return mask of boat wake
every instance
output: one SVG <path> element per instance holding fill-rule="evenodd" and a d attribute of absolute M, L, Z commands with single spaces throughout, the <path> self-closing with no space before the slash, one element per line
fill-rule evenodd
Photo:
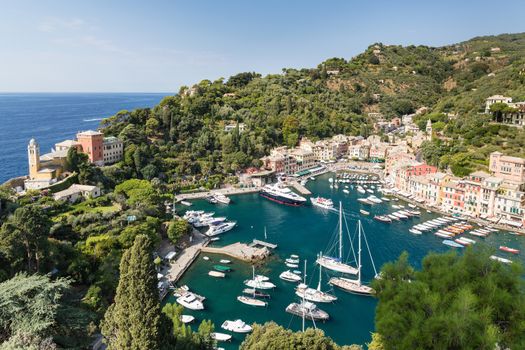
<path fill-rule="evenodd" d="M 83 119 L 83 122 L 90 122 L 97 121 L 101 121 L 105 118 L 92 118 L 90 119 Z"/>

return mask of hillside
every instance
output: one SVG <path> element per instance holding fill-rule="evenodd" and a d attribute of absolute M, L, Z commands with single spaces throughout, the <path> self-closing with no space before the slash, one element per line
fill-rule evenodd
<path fill-rule="evenodd" d="M 525 34 L 505 34 L 500 36 L 480 37 L 460 43 L 438 48 L 423 46 L 402 46 L 373 44 L 362 53 L 350 59 L 332 58 L 311 69 L 283 69 L 283 73 L 264 76 L 254 73 L 241 73 L 227 79 L 205 80 L 190 87 L 182 87 L 177 95 L 165 98 L 159 105 L 150 110 L 123 111 L 101 123 L 107 133 L 121 136 L 126 144 L 126 156 L 118 171 L 120 177 L 143 177 L 149 179 L 158 177 L 168 183 L 185 186 L 190 178 L 218 181 L 242 168 L 259 165 L 258 159 L 268 153 L 270 148 L 280 144 L 295 145 L 302 136 L 314 139 L 324 138 L 338 133 L 369 135 L 372 120 L 368 116 L 370 112 L 380 112 L 388 119 L 413 112 L 424 105 L 431 110 L 428 114 L 420 117 L 420 121 L 430 118 L 437 124 L 435 129 L 449 141 L 445 144 L 439 141 L 424 146 L 424 154 L 427 160 L 444 168 L 449 167 L 459 174 L 484 165 L 484 156 L 490 151 L 496 148 L 520 155 L 525 139 L 521 131 L 504 126 L 489 125 L 489 117 L 477 114 L 483 109 L 485 97 L 495 94 L 506 94 L 517 100 L 525 99 L 524 70 Z M 236 122 L 245 123 L 245 131 L 224 132 L 224 126 Z M 482 151 L 474 154 L 473 149 L 481 147 Z"/>

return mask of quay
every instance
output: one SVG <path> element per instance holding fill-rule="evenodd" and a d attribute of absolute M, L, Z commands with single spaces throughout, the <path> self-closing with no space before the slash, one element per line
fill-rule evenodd
<path fill-rule="evenodd" d="M 209 247 L 205 246 L 201 248 L 202 253 L 206 253 L 221 254 L 229 256 L 233 258 L 247 262 L 255 262 L 264 259 L 270 255 L 270 250 L 266 247 L 258 248 L 241 242 L 237 242 L 223 247 Z"/>

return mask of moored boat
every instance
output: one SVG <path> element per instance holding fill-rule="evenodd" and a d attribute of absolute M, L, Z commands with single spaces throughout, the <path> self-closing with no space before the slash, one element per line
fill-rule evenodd
<path fill-rule="evenodd" d="M 520 250 L 512 248 L 505 246 L 501 246 L 500 245 L 499 250 L 507 252 L 514 254 L 519 254 Z"/>
<path fill-rule="evenodd" d="M 293 303 L 289 304 L 286 308 L 286 312 L 293 314 L 297 316 L 304 317 L 305 319 L 314 321 L 320 320 L 325 321 L 329 319 L 329 314 L 325 311 L 320 309 L 313 303 L 306 301 L 299 303 Z"/>
<path fill-rule="evenodd" d="M 225 204 L 229 204 L 231 201 L 231 199 L 223 194 L 221 193 L 215 193 L 213 196 L 213 197 L 218 203 Z"/>
<path fill-rule="evenodd" d="M 214 270 L 208 272 L 209 277 L 210 276 L 218 278 L 223 278 L 227 275 L 225 273 L 217 271 L 212 271 Z"/>
<path fill-rule="evenodd" d="M 388 217 L 380 215 L 376 215 L 375 217 L 374 215 L 374 219 L 381 222 L 390 223 L 392 222 L 392 219 Z"/>
<path fill-rule="evenodd" d="M 268 199 L 276 202 L 280 204 L 288 205 L 293 206 L 299 206 L 305 204 L 306 200 L 307 199 L 295 193 L 288 188 L 278 183 L 275 184 L 269 184 L 264 186 L 260 191 L 260 195 Z"/>
<path fill-rule="evenodd" d="M 257 289 L 253 288 L 246 288 L 242 290 L 244 294 L 249 294 L 253 296 L 254 297 L 266 298 L 270 298 L 270 294 L 259 291 Z"/>
<path fill-rule="evenodd" d="M 421 235 L 422 233 L 421 231 L 414 228 L 410 228 L 412 229 L 409 229 L 409 232 L 414 234 Z"/>
<path fill-rule="evenodd" d="M 204 306 L 201 300 L 194 293 L 188 292 L 183 295 L 177 298 L 176 301 L 179 304 L 191 310 L 203 310 Z"/>
<path fill-rule="evenodd" d="M 238 296 L 237 299 L 239 302 L 252 306 L 262 307 L 267 306 L 267 302 L 257 299 L 253 297 L 243 296 Z"/>
<path fill-rule="evenodd" d="M 181 322 L 185 324 L 193 322 L 195 319 L 195 317 L 190 315 L 181 315 L 179 319 L 180 319 Z"/>
<path fill-rule="evenodd" d="M 362 209 L 360 209 L 359 212 L 363 215 L 368 215 L 371 213 Z"/>
<path fill-rule="evenodd" d="M 283 272 L 279 275 L 280 280 L 281 279 L 289 282 L 293 282 L 293 283 L 301 281 L 301 277 L 298 275 L 288 270 Z"/>
<path fill-rule="evenodd" d="M 227 341 L 231 340 L 232 336 L 229 334 L 221 333 L 217 332 L 213 332 L 209 334 L 211 338 L 217 341 Z"/>
<path fill-rule="evenodd" d="M 310 200 L 312 204 L 313 205 L 324 209 L 328 209 L 329 210 L 334 208 L 333 200 L 321 197 L 311 197 Z"/>
<path fill-rule="evenodd" d="M 448 246 L 456 248 L 462 248 L 465 247 L 461 244 L 454 242 L 455 241 L 445 239 L 442 243 Z"/>
<path fill-rule="evenodd" d="M 230 272 L 231 270 L 231 268 L 227 266 L 219 265 L 213 265 L 213 269 L 214 269 L 220 272 Z"/>
<path fill-rule="evenodd" d="M 239 319 L 232 321 L 228 320 L 224 321 L 220 328 L 222 328 L 229 331 L 237 333 L 248 333 L 252 331 L 252 327 L 243 321 Z"/>
<path fill-rule="evenodd" d="M 493 260 L 507 264 L 511 264 L 512 262 L 512 260 L 504 258 L 497 256 L 493 255 L 489 257 Z"/>

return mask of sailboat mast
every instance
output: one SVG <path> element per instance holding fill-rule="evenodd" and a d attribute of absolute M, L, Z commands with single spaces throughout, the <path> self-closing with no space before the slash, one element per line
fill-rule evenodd
<path fill-rule="evenodd" d="M 305 258 L 304 264 L 304 268 L 303 279 L 303 283 L 306 284 L 306 269 L 307 261 Z"/>
<path fill-rule="evenodd" d="M 342 243 L 342 203 L 340 200 L 339 213 L 339 258 L 342 262 L 342 252 L 343 248 Z"/>
<path fill-rule="evenodd" d="M 266 226 L 264 226 L 264 235 L 265 239 L 267 239 L 267 235 Z"/>
<path fill-rule="evenodd" d="M 321 273 L 322 269 L 322 265 L 319 265 L 319 280 L 317 288 L 318 291 L 322 290 L 321 289 L 321 281 L 322 275 Z"/>
<path fill-rule="evenodd" d="M 362 221 L 358 220 L 358 268 L 357 281 L 360 286 L 361 284 L 361 230 L 362 230 L 361 226 L 361 222 Z"/>

